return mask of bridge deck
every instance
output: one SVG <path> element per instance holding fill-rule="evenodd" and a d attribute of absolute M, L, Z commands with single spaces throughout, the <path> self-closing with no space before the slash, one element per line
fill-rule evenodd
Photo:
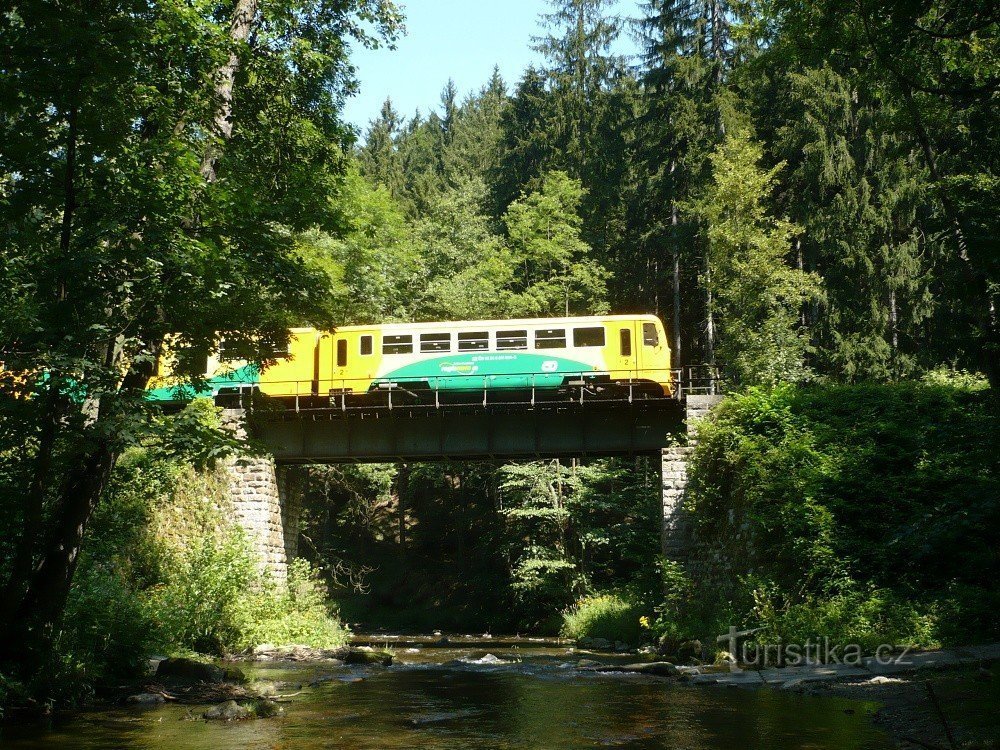
<path fill-rule="evenodd" d="M 609 399 L 605 400 L 437 404 L 416 404 L 359 408 L 335 407 L 297 410 L 255 411 L 250 419 L 252 435 L 270 451 L 279 463 L 332 463 L 407 460 L 492 459 L 519 459 L 656 453 L 670 443 L 670 436 L 683 428 L 683 405 L 675 398 L 652 398 L 632 400 Z"/>

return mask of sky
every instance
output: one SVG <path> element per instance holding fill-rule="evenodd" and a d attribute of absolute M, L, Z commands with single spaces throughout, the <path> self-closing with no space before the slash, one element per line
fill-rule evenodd
<path fill-rule="evenodd" d="M 441 90 L 451 76 L 462 98 L 484 85 L 497 64 L 510 92 L 530 64 L 540 62 L 540 56 L 531 49 L 531 37 L 543 33 L 538 16 L 550 9 L 546 0 L 402 0 L 403 10 L 406 17 L 406 35 L 400 39 L 395 50 L 383 48 L 377 50 L 355 49 L 352 56 L 360 83 L 360 93 L 347 100 L 343 117 L 364 135 L 370 121 L 376 117 L 385 99 L 390 97 L 397 112 L 409 118 L 418 109 L 425 115 L 438 105 Z M 634 0 L 618 0 L 613 12 L 623 16 L 636 16 L 638 3 Z M 623 54 L 634 53 L 635 45 L 626 32 L 616 51 Z"/>

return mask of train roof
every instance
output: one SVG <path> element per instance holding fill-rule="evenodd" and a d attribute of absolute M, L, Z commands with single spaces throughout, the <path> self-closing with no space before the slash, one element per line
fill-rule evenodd
<path fill-rule="evenodd" d="M 632 315 L 610 315 L 507 319 L 442 321 L 407 323 L 393 323 L 338 326 L 335 331 L 396 330 L 425 330 L 447 328 L 497 327 L 535 326 L 544 324 L 559 325 L 571 325 L 631 321 L 652 322 L 660 320 L 653 314 L 634 314 Z"/>

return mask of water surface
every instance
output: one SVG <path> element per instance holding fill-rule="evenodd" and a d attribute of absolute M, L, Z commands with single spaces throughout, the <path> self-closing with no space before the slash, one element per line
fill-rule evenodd
<path fill-rule="evenodd" d="M 97 750 L 101 748 L 169 748 L 177 750 L 318 750 L 328 748 L 586 748 L 597 747 L 723 749 L 767 748 L 771 750 L 850 748 L 880 750 L 893 747 L 888 738 L 868 724 L 874 705 L 833 698 L 806 696 L 776 691 L 683 685 L 638 675 L 580 673 L 573 668 L 577 660 L 591 655 L 542 639 L 451 637 L 448 645 L 431 645 L 438 637 L 377 636 L 366 641 L 394 647 L 398 663 L 389 668 L 335 668 L 316 662 L 258 664 L 246 670 L 259 679 L 278 680 L 281 694 L 299 693 L 284 704 L 284 717 L 220 725 L 199 719 L 205 707 L 167 705 L 149 708 L 128 707 L 82 714 L 48 729 L 19 727 L 2 729 L 0 744 L 5 748 L 62 748 L 66 750 Z"/>

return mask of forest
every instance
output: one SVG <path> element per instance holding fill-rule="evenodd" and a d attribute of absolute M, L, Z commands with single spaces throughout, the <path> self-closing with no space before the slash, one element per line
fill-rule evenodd
<path fill-rule="evenodd" d="M 1000 116 L 1000 10 L 988 0 L 646 0 L 628 18 L 615 15 L 608 0 L 552 0 L 534 44 L 540 62 L 512 82 L 495 73 L 472 93 L 443 80 L 440 101 L 411 116 L 387 101 L 363 134 L 342 121 L 342 102 L 357 89 L 351 46 L 390 47 L 405 31 L 404 11 L 389 0 L 98 1 L 17 0 L 0 17 L 0 405 L 0 704 L 38 696 L 71 704 L 101 680 L 136 670 L 154 650 L 230 654 L 266 642 L 343 643 L 341 619 L 373 627 L 543 632 L 655 645 L 667 654 L 738 622 L 782 638 L 821 634 L 862 643 L 958 644 L 998 637 L 995 530 L 1000 519 L 996 395 L 1000 377 Z M 694 577 L 659 555 L 660 469 L 649 457 L 512 463 L 308 466 L 299 561 L 288 591 L 261 580 L 244 539 L 213 511 L 219 461 L 237 450 L 208 403 L 163 415 L 141 397 L 168 335 L 194 381 L 198 357 L 219 335 L 263 363 L 292 326 L 598 314 L 655 313 L 665 322 L 676 366 L 718 366 L 730 395 L 702 436 L 694 458 L 691 510 L 712 557 L 709 575 Z M 749 553 L 732 545 L 731 516 L 743 510 L 757 540 Z M 615 54 L 617 40 L 632 36 L 642 52 L 632 59 Z"/>

